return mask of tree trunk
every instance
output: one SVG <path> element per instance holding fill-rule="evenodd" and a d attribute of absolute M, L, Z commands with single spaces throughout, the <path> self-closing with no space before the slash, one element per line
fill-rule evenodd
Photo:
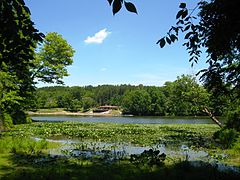
<path fill-rule="evenodd" d="M 212 120 L 218 125 L 222 128 L 223 126 L 221 122 L 211 113 L 207 107 L 206 106 L 203 110 L 203 112 L 207 113 Z"/>

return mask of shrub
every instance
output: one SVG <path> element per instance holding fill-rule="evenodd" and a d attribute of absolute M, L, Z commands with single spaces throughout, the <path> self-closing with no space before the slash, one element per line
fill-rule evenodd
<path fill-rule="evenodd" d="M 230 129 L 224 128 L 226 129 L 220 129 L 222 130 L 218 131 L 214 134 L 214 138 L 225 148 L 229 148 L 233 146 L 233 145 L 236 141 L 239 135 L 237 131 L 234 129 Z"/>
<path fill-rule="evenodd" d="M 240 107 L 236 109 L 237 110 L 231 111 L 229 112 L 227 116 L 227 121 L 226 126 L 229 128 L 233 128 L 237 130 L 238 131 L 240 131 Z"/>
<path fill-rule="evenodd" d="M 0 115 L 0 121 L 1 121 L 4 128 L 8 128 L 7 129 L 12 127 L 13 126 L 13 122 L 11 117 L 8 113 L 4 112 Z"/>
<path fill-rule="evenodd" d="M 19 110 L 17 111 L 13 114 L 12 113 L 13 123 L 16 124 L 24 124 L 31 123 L 32 121 L 29 115 L 24 112 L 25 111 Z"/>

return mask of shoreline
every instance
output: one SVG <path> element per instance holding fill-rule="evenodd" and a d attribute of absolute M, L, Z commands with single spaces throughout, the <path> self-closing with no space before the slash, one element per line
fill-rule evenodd
<path fill-rule="evenodd" d="M 68 112 L 64 111 L 54 112 L 35 112 L 29 111 L 31 112 L 26 112 L 30 115 L 59 115 L 74 116 L 100 116 L 109 117 L 120 116 L 124 116 L 120 113 L 114 113 L 114 114 L 110 111 L 103 112 L 99 113 L 88 112 L 84 113 L 80 112 Z"/>

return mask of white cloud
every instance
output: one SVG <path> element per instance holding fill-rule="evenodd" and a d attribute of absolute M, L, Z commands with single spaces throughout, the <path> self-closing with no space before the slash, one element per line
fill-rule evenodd
<path fill-rule="evenodd" d="M 107 38 L 107 37 L 110 33 L 111 32 L 107 31 L 106 27 L 105 29 L 103 29 L 96 33 L 95 34 L 94 36 L 88 36 L 84 41 L 85 43 L 90 44 L 94 43 L 96 44 L 100 44 L 104 41 L 103 40 Z"/>

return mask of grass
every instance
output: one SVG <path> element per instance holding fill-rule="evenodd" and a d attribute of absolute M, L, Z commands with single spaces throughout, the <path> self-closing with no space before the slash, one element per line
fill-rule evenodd
<path fill-rule="evenodd" d="M 81 157 L 51 157 L 47 155 L 48 149 L 59 147 L 59 144 L 50 143 L 44 140 L 40 141 L 35 141 L 30 137 L 40 137 L 44 138 L 57 137 L 62 137 L 72 139 L 77 138 L 83 141 L 88 140 L 108 142 L 124 142 L 142 146 L 152 145 L 158 143 L 166 143 L 171 144 L 183 142 L 189 143 L 193 147 L 197 149 L 205 149 L 211 151 L 223 151 L 217 148 L 215 143 L 212 138 L 213 133 L 219 130 L 218 126 L 209 124 L 207 125 L 195 125 L 191 124 L 187 125 L 160 125 L 126 124 L 100 123 L 61 122 L 55 123 L 38 122 L 30 124 L 17 125 L 9 131 L 0 133 L 0 179 L 149 179 L 215 179 L 239 179 L 239 174 L 234 174 L 230 172 L 219 172 L 213 167 L 206 163 L 203 167 L 192 167 L 187 161 L 171 160 L 166 162 L 161 166 L 150 166 L 142 164 L 137 165 L 130 163 L 128 159 L 123 159 L 118 161 L 106 162 L 99 158 L 85 159 Z M 237 141 L 234 149 L 224 151 L 233 157 L 228 159 L 228 163 L 239 166 L 239 144 Z"/>

